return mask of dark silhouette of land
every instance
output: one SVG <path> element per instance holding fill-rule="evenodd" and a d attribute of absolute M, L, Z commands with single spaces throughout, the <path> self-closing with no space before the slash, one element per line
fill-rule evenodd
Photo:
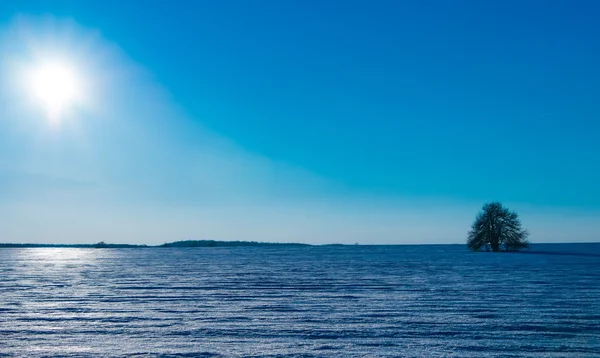
<path fill-rule="evenodd" d="M 177 241 L 160 245 L 146 245 L 124 244 L 114 244 L 102 242 L 94 244 L 47 244 L 25 243 L 0 243 L 0 248 L 166 248 L 171 247 L 175 248 L 196 247 L 228 247 L 251 246 L 310 246 L 309 244 L 295 243 L 274 243 L 247 241 L 228 241 L 206 240 L 185 240 L 183 241 Z"/>
<path fill-rule="evenodd" d="M 244 241 L 227 241 L 205 240 L 187 240 L 183 241 L 178 241 L 161 245 L 158 247 L 226 247 L 249 246 L 310 246 L 309 244 L 295 243 L 268 243 L 264 242 Z"/>

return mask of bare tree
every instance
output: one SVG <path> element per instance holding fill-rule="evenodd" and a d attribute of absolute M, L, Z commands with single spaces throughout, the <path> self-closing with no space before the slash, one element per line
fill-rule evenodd
<path fill-rule="evenodd" d="M 517 214 L 504 207 L 498 202 L 492 202 L 484 205 L 481 212 L 477 216 L 468 235 L 467 245 L 471 250 L 476 251 L 484 250 L 497 252 L 502 250 L 507 251 L 516 251 L 528 247 L 529 242 L 526 240 L 529 234 L 527 230 L 523 229 Z"/>

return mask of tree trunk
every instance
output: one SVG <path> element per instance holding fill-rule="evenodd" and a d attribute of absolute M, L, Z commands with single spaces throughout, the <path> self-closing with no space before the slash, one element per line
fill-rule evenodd
<path fill-rule="evenodd" d="M 499 235 L 497 234 L 495 222 L 496 220 L 496 216 L 493 212 L 490 216 L 490 242 L 492 249 L 493 252 L 497 252 L 501 250 L 500 249 Z"/>

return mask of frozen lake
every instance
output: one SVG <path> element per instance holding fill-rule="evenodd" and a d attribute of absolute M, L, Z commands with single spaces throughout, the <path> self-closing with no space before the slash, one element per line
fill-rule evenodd
<path fill-rule="evenodd" d="M 534 245 L 530 254 L 505 254 L 471 253 L 462 245 L 416 246 L 364 246 L 103 249 L 0 249 L 0 355 L 54 356 L 111 355 L 264 356 L 345 356 L 466 357 L 475 356 L 530 357 L 600 357 L 600 244 L 570 244 L 566 245 Z"/>

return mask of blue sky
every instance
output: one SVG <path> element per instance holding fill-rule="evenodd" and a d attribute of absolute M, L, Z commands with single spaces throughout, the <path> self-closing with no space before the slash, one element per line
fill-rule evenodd
<path fill-rule="evenodd" d="M 39 125 L 29 131 L 23 119 L 35 116 L 30 110 L 15 107 L 5 118 L 0 136 L 0 199 L 14 226 L 4 234 L 10 241 L 73 241 L 99 222 L 118 223 L 100 232 L 119 241 L 168 241 L 185 237 L 376 243 L 461 242 L 478 207 L 485 201 L 500 200 L 520 211 L 534 241 L 597 241 L 595 224 L 600 207 L 600 150 L 596 138 L 600 128 L 600 41 L 600 5 L 592 1 L 459 1 L 455 2 L 221 1 L 139 2 L 105 1 L 4 1 L 0 7 L 0 25 L 6 32 L 4 57 L 23 52 L 11 36 L 26 18 L 28 38 L 39 46 L 55 47 L 89 67 L 102 88 L 94 99 L 95 109 L 77 114 L 77 124 L 52 134 Z M 15 223 L 46 222 L 44 233 L 19 229 Z M 4 103 L 15 94 L 4 85 Z M 60 219 L 43 219 L 50 210 Z"/>

